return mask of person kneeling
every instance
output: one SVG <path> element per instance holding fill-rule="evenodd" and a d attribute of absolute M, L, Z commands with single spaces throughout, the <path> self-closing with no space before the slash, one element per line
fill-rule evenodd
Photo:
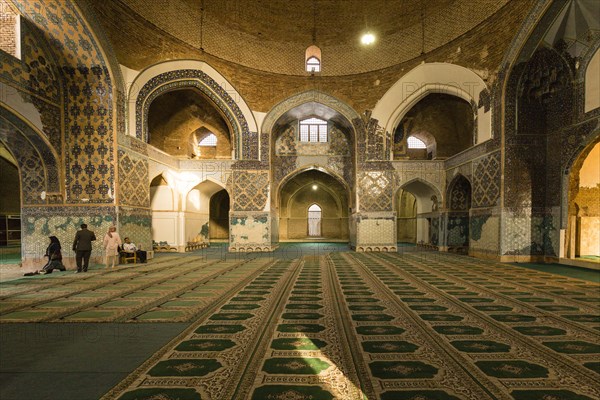
<path fill-rule="evenodd" d="M 60 242 L 56 236 L 50 236 L 50 243 L 46 250 L 45 257 L 48 257 L 48 263 L 44 266 L 40 272 L 42 274 L 48 274 L 52 273 L 54 269 L 58 269 L 61 271 L 66 271 L 66 269 L 62 262 L 61 246 Z"/>
<path fill-rule="evenodd" d="M 124 237 L 124 243 L 122 247 L 124 252 L 127 253 L 135 253 L 137 258 L 138 258 L 141 263 L 146 263 L 147 256 L 147 252 L 142 250 L 138 249 L 134 243 L 133 244 L 127 236 L 125 239 Z"/>

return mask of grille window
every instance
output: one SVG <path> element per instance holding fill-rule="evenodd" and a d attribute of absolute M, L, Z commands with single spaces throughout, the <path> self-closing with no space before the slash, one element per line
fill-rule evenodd
<path fill-rule="evenodd" d="M 327 121 L 322 120 L 317 118 L 308 118 L 310 119 L 300 120 L 300 141 L 305 142 L 326 143 L 328 140 L 328 130 Z"/>

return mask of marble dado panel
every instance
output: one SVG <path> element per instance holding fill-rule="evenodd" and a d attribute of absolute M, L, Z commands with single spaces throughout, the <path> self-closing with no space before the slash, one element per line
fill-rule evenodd
<path fill-rule="evenodd" d="M 397 251 L 396 234 L 396 222 L 395 213 L 391 212 L 370 212 L 366 213 L 362 212 L 352 216 L 353 234 L 355 238 L 354 248 L 359 252 L 380 251 Z"/>
<path fill-rule="evenodd" d="M 128 207 L 118 207 L 119 219 L 119 232 L 122 238 L 129 237 L 133 243 L 139 246 L 144 250 L 152 250 L 152 232 L 151 228 L 152 224 L 152 211 L 148 209 Z"/>
<path fill-rule="evenodd" d="M 118 152 L 119 168 L 119 204 L 124 205 L 143 207 L 149 207 L 150 203 L 149 178 L 149 171 L 148 162 L 146 158 L 137 157 L 120 148 Z"/>
<path fill-rule="evenodd" d="M 115 207 L 105 206 L 52 206 L 46 207 L 41 206 L 37 207 L 24 207 L 21 214 L 22 226 L 22 254 L 24 258 L 36 259 L 43 255 L 49 242 L 48 236 L 54 235 L 60 240 L 65 257 L 74 256 L 71 247 L 76 232 L 82 223 L 86 223 L 89 229 L 95 232 L 97 239 L 93 244 L 93 257 L 102 255 L 102 247 L 101 242 L 109 227 L 113 225 L 117 219 L 117 212 Z"/>
<path fill-rule="evenodd" d="M 271 231 L 272 223 L 270 214 L 263 212 L 232 212 L 230 215 L 230 242 L 229 251 L 234 252 L 253 252 L 270 251 L 274 250 L 274 246 L 271 241 L 272 232 Z"/>
<path fill-rule="evenodd" d="M 480 215 L 476 216 L 471 216 L 470 220 L 469 231 L 470 236 L 469 251 L 476 255 L 482 254 L 496 257 L 499 256 L 500 248 L 499 231 L 500 233 L 500 224 L 501 218 L 497 215 Z"/>
<path fill-rule="evenodd" d="M 555 207 L 550 209 L 535 210 L 527 209 L 521 209 L 517 211 L 510 208 L 503 208 L 502 221 L 503 231 L 501 236 L 501 255 L 529 256 L 558 256 L 559 251 L 560 221 L 560 207 Z"/>

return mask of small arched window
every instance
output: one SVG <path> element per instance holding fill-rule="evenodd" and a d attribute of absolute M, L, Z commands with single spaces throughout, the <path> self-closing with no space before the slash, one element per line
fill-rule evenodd
<path fill-rule="evenodd" d="M 217 139 L 215 135 L 211 133 L 205 137 L 200 141 L 198 145 L 201 146 L 210 146 L 215 147 L 217 144 Z"/>
<path fill-rule="evenodd" d="M 409 136 L 407 140 L 409 150 L 410 149 L 426 149 L 427 147 L 425 143 L 421 140 L 413 136 Z"/>
<path fill-rule="evenodd" d="M 321 72 L 321 51 L 319 47 L 315 45 L 312 45 L 307 48 L 305 55 L 305 63 L 306 71 L 310 73 Z"/>

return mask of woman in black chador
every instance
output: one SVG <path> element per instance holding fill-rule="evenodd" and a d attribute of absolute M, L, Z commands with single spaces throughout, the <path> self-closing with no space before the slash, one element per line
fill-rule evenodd
<path fill-rule="evenodd" d="M 52 273 L 53 269 L 58 269 L 62 271 L 66 271 L 66 269 L 62 262 L 61 246 L 60 242 L 56 236 L 50 236 L 50 243 L 46 250 L 45 256 L 48 257 L 48 262 L 42 269 L 41 274 L 47 274 Z"/>

